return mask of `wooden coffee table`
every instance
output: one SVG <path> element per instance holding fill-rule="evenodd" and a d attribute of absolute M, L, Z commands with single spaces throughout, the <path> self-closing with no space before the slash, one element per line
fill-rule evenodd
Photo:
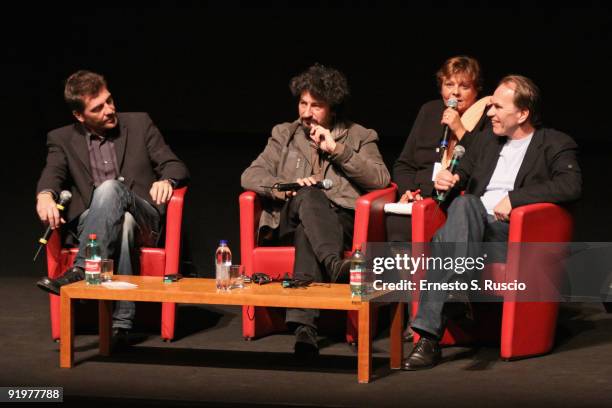
<path fill-rule="evenodd" d="M 354 310 L 358 312 L 358 382 L 363 383 L 370 382 L 372 367 L 372 339 L 371 318 L 373 306 L 371 301 L 351 300 L 349 284 L 316 284 L 306 288 L 294 289 L 284 288 L 277 282 L 264 285 L 249 284 L 243 289 L 234 290 L 228 293 L 217 293 L 214 279 L 186 278 L 174 283 L 163 283 L 161 277 L 136 276 L 115 276 L 113 280 L 130 282 L 139 286 L 133 289 L 111 289 L 101 286 L 91 286 L 82 281 L 61 287 L 61 317 L 60 368 L 71 368 L 74 360 L 74 329 L 73 300 L 78 299 L 92 299 L 99 300 L 99 346 L 100 354 L 106 356 L 110 355 L 111 347 L 112 302 L 117 300 L 222 305 L 247 305 L 275 307 L 331 309 L 342 310 Z M 399 369 L 402 361 L 402 340 L 403 308 L 402 303 L 391 303 L 392 321 L 390 335 L 390 365 L 392 369 Z"/>

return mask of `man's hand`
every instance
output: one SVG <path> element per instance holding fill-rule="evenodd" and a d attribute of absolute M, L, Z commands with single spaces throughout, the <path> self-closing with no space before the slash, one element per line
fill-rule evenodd
<path fill-rule="evenodd" d="M 316 185 L 317 182 L 314 177 L 310 176 L 311 177 L 304 178 L 300 178 L 296 179 L 296 182 L 302 186 L 309 186 Z M 290 198 L 294 196 L 298 193 L 295 191 L 286 191 L 286 196 Z"/>
<path fill-rule="evenodd" d="M 459 112 L 452 108 L 446 108 L 442 115 L 441 124 L 446 124 L 449 128 L 458 138 L 462 138 L 466 131 L 461 121 Z"/>
<path fill-rule="evenodd" d="M 57 228 L 66 221 L 61 217 L 56 203 L 51 193 L 46 192 L 38 193 L 37 200 L 36 210 L 39 217 L 43 223 L 50 225 L 53 230 Z"/>
<path fill-rule="evenodd" d="M 435 178 L 434 186 L 436 190 L 441 191 L 447 191 L 453 188 L 454 186 L 460 179 L 459 175 L 453 174 L 449 171 L 444 169 L 438 172 Z"/>
<path fill-rule="evenodd" d="M 310 137 L 313 142 L 318 145 L 321 150 L 331 154 L 334 150 L 336 146 L 336 143 L 332 137 L 330 130 L 318 125 L 311 127 L 310 133 Z"/>
<path fill-rule="evenodd" d="M 159 205 L 164 204 L 168 202 L 172 196 L 173 190 L 172 186 L 169 180 L 162 180 L 153 183 L 150 192 L 151 197 L 154 202 Z"/>
<path fill-rule="evenodd" d="M 495 206 L 494 211 L 495 216 L 498 221 L 509 221 L 510 217 L 510 214 L 512 210 L 512 206 L 508 196 L 506 196 Z"/>
<path fill-rule="evenodd" d="M 409 190 L 406 191 L 400 198 L 399 203 L 408 203 L 410 202 L 423 200 L 423 198 L 420 193 L 420 189 L 413 192 Z"/>

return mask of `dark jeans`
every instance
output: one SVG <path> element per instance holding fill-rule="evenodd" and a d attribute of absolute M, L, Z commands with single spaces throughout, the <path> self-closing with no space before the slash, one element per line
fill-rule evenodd
<path fill-rule="evenodd" d="M 88 240 L 89 234 L 95 233 L 100 247 L 102 258 L 111 258 L 115 260 L 115 273 L 119 275 L 132 275 L 139 270 L 139 246 L 155 246 L 158 240 L 161 220 L 158 211 L 148 202 L 137 196 L 122 183 L 115 180 L 109 180 L 104 182 L 94 190 L 91 206 L 80 216 L 77 231 L 79 242 L 79 250 L 73 265 L 84 268 L 85 262 L 85 250 Z M 113 317 L 113 327 L 131 329 L 135 311 L 135 302 L 117 301 Z"/>
<path fill-rule="evenodd" d="M 281 214 L 280 237 L 283 242 L 292 242 L 295 247 L 295 261 L 293 275 L 295 279 L 311 279 L 315 282 L 321 282 L 330 281 L 330 268 L 342 260 L 342 250 L 350 250 L 352 243 L 354 216 L 354 211 L 334 206 L 320 189 L 312 187 L 306 187 L 299 190 L 296 196 L 286 203 Z M 287 323 L 302 324 L 317 328 L 316 321 L 319 315 L 319 309 L 287 309 L 286 316 Z"/>
<path fill-rule="evenodd" d="M 447 223 L 434 235 L 431 256 L 476 257 L 480 256 L 480 242 L 508 242 L 509 223 L 498 221 L 492 216 L 487 213 L 479 197 L 467 194 L 455 198 L 448 209 Z M 411 326 L 418 332 L 425 332 L 438 338 L 442 336 L 445 324 L 443 309 L 448 293 L 444 291 L 421 291 L 417 315 Z M 449 283 L 457 280 L 464 281 L 471 278 L 467 273 L 461 275 L 452 270 L 443 270 L 433 269 L 427 271 L 426 280 L 430 282 Z M 452 249 L 452 254 L 444 253 L 440 246 L 436 246 L 435 243 L 465 243 L 455 245 Z M 506 248 L 503 244 L 497 254 L 492 254 L 488 261 L 498 260 L 506 257 L 502 250 Z"/>

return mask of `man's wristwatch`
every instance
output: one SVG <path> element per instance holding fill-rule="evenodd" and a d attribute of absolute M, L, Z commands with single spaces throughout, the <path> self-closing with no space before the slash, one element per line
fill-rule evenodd
<path fill-rule="evenodd" d="M 178 185 L 178 183 L 175 179 L 170 178 L 166 179 L 165 180 L 169 182 L 173 189 L 176 189 Z"/>

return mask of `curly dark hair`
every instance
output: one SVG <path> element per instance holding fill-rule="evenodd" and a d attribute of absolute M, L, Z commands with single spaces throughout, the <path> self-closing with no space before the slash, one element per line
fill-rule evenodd
<path fill-rule="evenodd" d="M 305 71 L 291 79 L 289 86 L 292 93 L 295 98 L 299 99 L 304 91 L 308 91 L 314 98 L 322 100 L 329 104 L 331 109 L 336 115 L 341 117 L 345 114 L 350 93 L 346 77 L 338 70 L 316 63 Z"/>
<path fill-rule="evenodd" d="M 64 98 L 71 110 L 82 113 L 85 107 L 84 100 L 84 96 L 96 96 L 102 89 L 107 87 L 107 82 L 103 76 L 94 72 L 83 70 L 79 70 L 68 77 L 65 84 L 64 93 Z"/>

